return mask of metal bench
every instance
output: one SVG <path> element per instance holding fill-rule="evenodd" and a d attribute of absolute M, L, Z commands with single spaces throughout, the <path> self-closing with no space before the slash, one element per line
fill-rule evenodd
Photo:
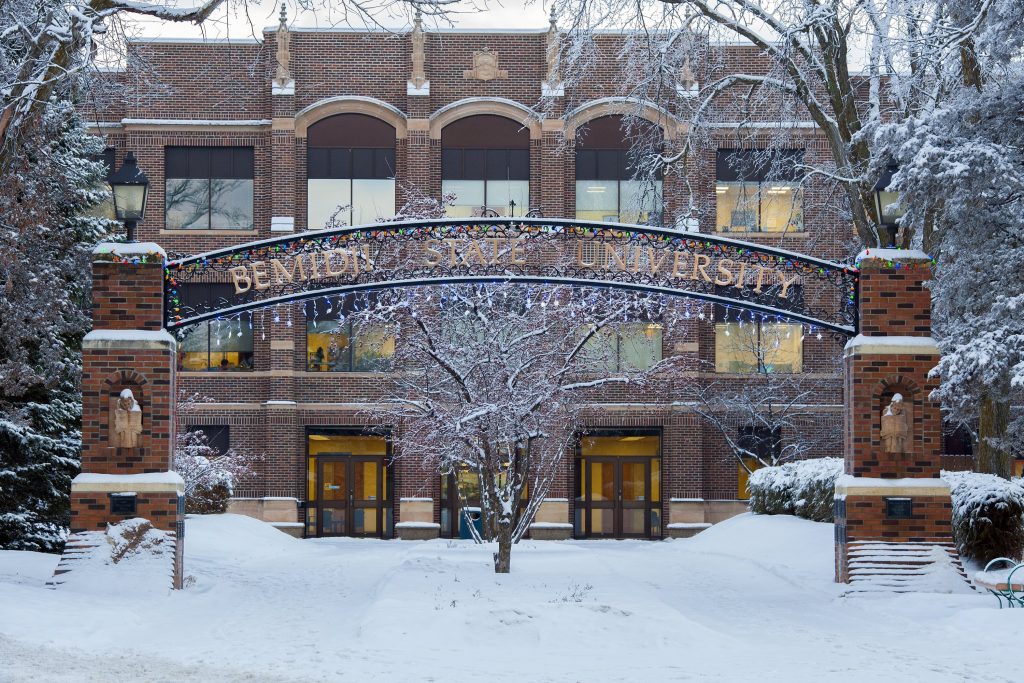
<path fill-rule="evenodd" d="M 1024 563 L 1003 557 L 990 561 L 981 572 L 977 572 L 974 577 L 975 584 L 986 589 L 996 597 L 1002 609 L 1004 600 L 1009 608 L 1024 607 L 1024 572 L 1021 572 L 1015 582 L 1014 575 L 1024 567 Z M 995 567 L 1005 565 L 1005 569 L 996 571 Z"/>

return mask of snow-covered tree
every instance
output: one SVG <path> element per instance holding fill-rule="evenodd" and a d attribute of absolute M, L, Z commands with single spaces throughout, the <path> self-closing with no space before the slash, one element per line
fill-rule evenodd
<path fill-rule="evenodd" d="M 210 444 L 207 436 L 201 428 L 179 430 L 176 435 L 173 468 L 183 479 L 185 484 L 186 512 L 200 514 L 225 512 L 233 490 L 237 483 L 256 476 L 256 465 L 262 458 L 247 452 L 232 449 L 222 452 L 216 447 Z"/>
<path fill-rule="evenodd" d="M 263 459 L 262 455 L 242 449 L 227 448 L 224 452 L 212 444 L 202 426 L 187 426 L 195 419 L 200 406 L 213 400 L 202 395 L 179 392 L 176 414 L 180 422 L 176 431 L 172 469 L 180 475 L 184 481 L 187 513 L 201 514 L 225 512 L 234 487 L 259 475 L 258 468 Z"/>
<path fill-rule="evenodd" d="M 79 465 L 81 399 L 79 391 L 81 337 L 89 327 L 90 299 L 90 254 L 92 245 L 108 234 L 109 222 L 86 213 L 107 196 L 101 188 L 106 167 L 94 160 L 103 150 L 102 141 L 87 134 L 68 101 L 52 101 L 38 112 L 37 135 L 19 141 L 14 165 L 4 172 L 0 190 L 0 547 L 45 550 L 59 549 L 69 520 L 70 481 Z"/>
<path fill-rule="evenodd" d="M 1007 478 L 1011 472 L 1013 447 L 1024 439 L 1024 253 L 1024 83 L 1024 71 L 1019 56 L 1024 46 L 1024 5 L 1015 4 L 1017 12 L 975 39 L 981 59 L 973 84 L 937 101 L 915 116 L 883 128 L 878 137 L 900 169 L 893 180 L 901 189 L 905 224 L 934 234 L 932 252 L 937 258 L 936 276 L 932 284 L 935 326 L 943 357 L 936 371 L 943 380 L 937 393 L 952 420 L 979 424 L 978 468 Z M 958 61 L 936 66 L 960 74 Z M 995 58 L 1001 53 L 1009 57 L 1001 63 Z"/>
<path fill-rule="evenodd" d="M 869 248 L 884 243 L 874 206 L 873 188 L 883 171 L 885 148 L 876 144 L 874 135 L 884 121 L 903 120 L 965 85 L 964 78 L 955 79 L 937 65 L 953 59 L 969 72 L 984 71 L 984 62 L 975 55 L 987 32 L 998 32 L 1021 20 L 1019 0 L 891 0 L 794 2 L 782 0 L 569 0 L 555 7 L 566 37 L 560 52 L 561 74 L 567 89 L 595 77 L 594 66 L 612 56 L 625 64 L 623 81 L 610 85 L 638 106 L 651 103 L 688 124 L 681 147 L 650 156 L 647 172 L 661 165 L 685 178 L 691 158 L 724 132 L 720 125 L 728 124 L 737 143 L 769 141 L 769 150 L 794 146 L 793 132 L 812 124 L 826 140 L 829 163 L 804 163 L 805 179 L 816 178 L 832 184 L 843 193 L 846 212 L 861 243 Z M 627 31 L 618 49 L 598 34 L 602 28 Z M 738 45 L 750 45 L 757 54 L 741 61 L 729 55 Z M 678 204 L 700 210 L 701 199 L 693 193 Z M 1014 53 L 1002 47 L 1000 54 Z"/>
<path fill-rule="evenodd" d="M 650 318 L 662 307 L 657 299 L 639 295 L 551 286 L 533 287 L 500 282 L 483 285 L 447 285 L 378 295 L 374 303 L 367 302 L 361 325 L 399 325 L 393 364 L 399 369 L 388 381 L 383 412 L 400 425 L 394 438 L 399 457 L 417 458 L 442 474 L 469 472 L 479 487 L 484 540 L 498 542 L 493 564 L 497 573 L 510 571 L 511 546 L 523 536 L 547 493 L 564 457 L 583 428 L 582 414 L 586 407 L 586 392 L 611 384 L 640 383 L 664 365 L 641 368 L 607 365 L 605 342 L 627 321 Z"/>

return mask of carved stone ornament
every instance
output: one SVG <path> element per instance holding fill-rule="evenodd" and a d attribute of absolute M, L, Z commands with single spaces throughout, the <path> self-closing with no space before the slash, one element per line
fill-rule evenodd
<path fill-rule="evenodd" d="M 910 427 L 910 414 L 901 394 L 895 393 L 888 406 L 882 411 L 880 435 L 884 452 L 896 454 L 909 453 Z"/>
<path fill-rule="evenodd" d="M 273 94 L 279 94 L 283 95 L 294 94 L 294 80 L 290 71 L 290 32 L 287 25 L 286 5 L 282 2 L 279 20 L 279 26 L 276 33 L 277 45 L 276 57 L 277 67 L 272 85 Z"/>
<path fill-rule="evenodd" d="M 411 34 L 411 56 L 412 66 L 411 75 L 408 81 L 407 90 L 407 95 L 429 95 L 430 84 L 426 77 L 425 66 L 425 46 L 426 38 L 422 26 L 421 12 L 417 9 L 414 19 L 414 25 Z"/>
<path fill-rule="evenodd" d="M 119 397 L 115 400 L 112 411 L 112 422 L 110 432 L 110 444 L 116 448 L 135 448 L 139 446 L 140 438 L 142 431 L 142 411 L 131 390 L 126 388 L 121 391 Z"/>
<path fill-rule="evenodd" d="M 486 81 L 508 78 L 508 70 L 503 70 L 498 68 L 498 55 L 487 48 L 473 53 L 473 69 L 463 71 L 464 78 L 468 79 Z"/>
<path fill-rule="evenodd" d="M 546 68 L 545 80 L 542 84 L 542 96 L 549 97 L 559 97 L 564 96 L 564 86 L 560 74 L 559 66 L 560 50 L 560 38 L 556 22 L 555 7 L 553 2 L 549 19 L 549 27 L 546 39 L 546 50 L 545 54 Z"/>

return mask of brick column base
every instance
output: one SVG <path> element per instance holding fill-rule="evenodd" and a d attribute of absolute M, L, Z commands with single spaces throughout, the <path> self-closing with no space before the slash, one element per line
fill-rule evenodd
<path fill-rule="evenodd" d="M 867 542 L 902 543 L 927 543 L 942 546 L 952 546 L 951 524 L 952 504 L 948 484 L 940 479 L 875 479 L 845 476 L 836 481 L 835 523 L 836 543 L 835 547 L 836 581 L 848 583 L 850 579 L 851 544 Z"/>
<path fill-rule="evenodd" d="M 859 309 L 861 334 L 849 341 L 844 351 L 845 381 L 844 475 L 837 479 L 835 489 L 835 578 L 837 582 L 869 582 L 882 575 L 876 585 L 905 587 L 907 578 L 928 573 L 919 569 L 926 563 L 948 558 L 959 568 L 959 560 L 952 542 L 952 507 L 949 485 L 939 478 L 941 462 L 941 414 L 939 405 L 930 398 L 939 381 L 929 374 L 941 358 L 931 333 L 929 280 L 931 260 L 921 252 L 894 250 L 871 250 L 858 257 L 860 290 Z M 883 422 L 895 430 L 882 439 Z"/>
<path fill-rule="evenodd" d="M 135 518 L 145 519 L 156 529 L 170 535 L 174 539 L 173 588 L 181 588 L 184 532 L 184 485 L 180 476 L 171 471 L 174 440 L 176 341 L 164 328 L 164 250 L 152 243 L 100 244 L 93 252 L 93 329 L 82 341 L 82 473 L 73 480 L 71 494 L 71 535 L 57 573 L 70 572 L 81 557 L 81 540 L 106 530 L 107 526 Z M 121 398 L 133 398 L 134 433 L 117 431 Z"/>

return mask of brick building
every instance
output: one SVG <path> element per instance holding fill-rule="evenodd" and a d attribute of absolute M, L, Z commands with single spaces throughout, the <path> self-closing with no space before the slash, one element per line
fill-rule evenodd
<path fill-rule="evenodd" d="M 811 124 L 787 124 L 791 150 L 767 169 L 749 150 L 769 145 L 770 112 L 760 113 L 764 137 L 735 134 L 741 108 L 723 107 L 714 114 L 714 134 L 687 169 L 647 183 L 636 181 L 621 115 L 635 110 L 670 150 L 686 131 L 676 105 L 633 107 L 618 97 L 620 35 L 600 36 L 596 69 L 575 88 L 564 87 L 546 59 L 557 31 L 412 31 L 402 34 L 290 29 L 283 25 L 253 41 L 144 40 L 132 43 L 132 67 L 105 75 L 116 94 L 96 108 L 94 126 L 107 140 L 115 166 L 131 151 L 150 180 L 149 207 L 137 235 L 181 256 L 322 227 L 329 217 L 355 225 L 394 215 L 410 194 L 455 195 L 451 216 L 539 212 L 546 216 L 683 226 L 836 260 L 852 236 L 825 184 L 813 178 L 801 185 L 793 181 L 792 160 L 825 161 L 826 143 Z M 397 522 L 435 523 L 443 535 L 458 534 L 452 481 L 424 474 L 413 460 L 397 458 L 387 437 L 364 432 L 368 408 L 380 397 L 381 347 L 362 344 L 345 326 L 308 317 L 308 302 L 225 333 L 216 323 L 202 324 L 179 341 L 179 388 L 210 399 L 180 413 L 178 429 L 202 428 L 216 445 L 264 453 L 261 477 L 235 490 L 234 509 L 310 535 L 393 536 Z M 537 536 L 656 537 L 688 533 L 744 510 L 745 476 L 719 433 L 702 422 L 677 394 L 680 377 L 637 389 L 618 387 L 588 397 L 591 426 L 538 514 Z M 841 453 L 842 384 L 838 364 L 842 342 L 799 325 L 755 321 L 742 325 L 735 313 L 695 304 L 693 324 L 665 329 L 656 324 L 638 324 L 617 341 L 617 362 L 641 366 L 673 353 L 704 363 L 691 379 L 739 385 L 759 370 L 817 380 L 806 431 L 836 436 L 834 455 Z M 766 68 L 754 47 L 727 46 L 716 70 Z M 729 343 L 745 329 L 772 338 L 775 356 L 767 360 Z M 771 448 L 797 434 L 765 435 L 741 424 L 758 446 Z M 193 288 L 183 296 L 196 303 L 221 295 L 217 283 Z M 552 109 L 545 118 L 537 113 L 542 96 Z"/>

